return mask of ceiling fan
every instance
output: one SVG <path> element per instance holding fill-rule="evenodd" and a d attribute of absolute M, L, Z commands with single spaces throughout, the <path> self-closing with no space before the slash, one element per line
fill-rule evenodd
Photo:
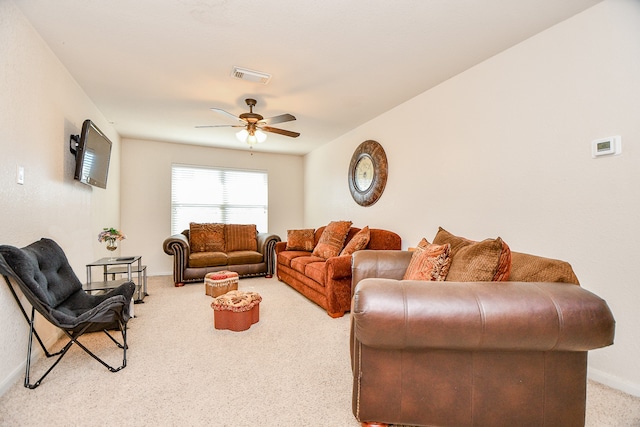
<path fill-rule="evenodd" d="M 254 99 L 249 98 L 244 100 L 249 107 L 250 111 L 236 116 L 224 110 L 216 108 L 211 108 L 212 111 L 226 115 L 240 121 L 240 124 L 232 125 L 212 125 L 196 126 L 196 128 L 223 127 L 240 127 L 244 128 L 236 134 L 237 138 L 241 141 L 252 145 L 265 141 L 267 136 L 264 132 L 270 132 L 294 138 L 300 136 L 300 133 L 268 126 L 272 124 L 297 120 L 296 117 L 290 114 L 283 114 L 266 119 L 261 115 L 253 112 L 253 108 L 258 102 Z"/>

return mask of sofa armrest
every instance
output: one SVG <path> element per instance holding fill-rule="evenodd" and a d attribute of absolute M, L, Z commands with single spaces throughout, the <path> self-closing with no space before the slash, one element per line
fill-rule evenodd
<path fill-rule="evenodd" d="M 366 346 L 388 349 L 417 349 L 424 348 L 481 351 L 505 350 L 522 351 L 526 350 L 547 351 L 585 351 L 613 344 L 615 321 L 605 301 L 579 286 L 559 283 L 533 282 L 445 282 L 403 281 L 371 278 L 362 280 L 357 286 L 352 303 L 353 331 L 356 339 Z"/>
<path fill-rule="evenodd" d="M 345 255 L 343 256 L 338 256 L 327 259 L 325 264 L 326 268 L 327 280 L 336 280 L 346 278 L 350 278 L 352 274 L 352 255 Z"/>
<path fill-rule="evenodd" d="M 257 233 L 257 251 L 264 255 L 269 251 L 273 251 L 275 249 L 275 245 L 281 240 L 279 236 L 274 234 L 264 233 Z"/>
<path fill-rule="evenodd" d="M 277 254 L 281 252 L 286 250 L 287 241 L 280 241 L 276 243 L 275 248 L 275 253 Z"/>
<path fill-rule="evenodd" d="M 163 249 L 166 254 L 173 256 L 173 274 L 174 282 L 177 286 L 181 286 L 184 281 L 184 271 L 187 267 L 190 254 L 190 246 L 187 237 L 183 234 L 174 234 L 163 241 Z"/>
<path fill-rule="evenodd" d="M 258 233 L 257 237 L 258 251 L 263 255 L 263 259 L 267 266 L 266 277 L 272 277 L 275 271 L 275 265 L 276 261 L 275 248 L 281 239 L 278 235 L 266 233 Z"/>
<path fill-rule="evenodd" d="M 352 266 L 352 284 L 354 289 L 359 282 L 366 278 L 373 278 L 402 279 L 411 259 L 412 252 L 395 250 L 364 250 L 353 253 Z"/>
<path fill-rule="evenodd" d="M 188 259 L 190 254 L 190 247 L 188 239 L 185 235 L 180 233 L 171 236 L 165 239 L 163 243 L 163 249 L 165 253 L 169 255 L 180 256 L 185 257 L 183 258 Z"/>

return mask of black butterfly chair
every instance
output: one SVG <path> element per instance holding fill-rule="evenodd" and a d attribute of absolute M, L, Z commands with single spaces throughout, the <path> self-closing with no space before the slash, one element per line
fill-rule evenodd
<path fill-rule="evenodd" d="M 33 389 L 39 386 L 41 382 L 58 363 L 74 343 L 111 371 L 116 372 L 126 367 L 126 327 L 130 317 L 129 308 L 136 285 L 132 282 L 127 282 L 105 294 L 99 295 L 90 295 L 83 290 L 81 283 L 73 271 L 63 251 L 57 243 L 50 239 L 44 238 L 21 249 L 6 245 L 0 245 L 0 272 L 3 276 L 30 327 L 24 386 Z M 123 361 L 120 367 L 114 368 L 103 361 L 77 340 L 83 333 L 102 331 L 119 347 L 123 349 Z M 71 339 L 60 351 L 52 354 L 48 352 L 34 327 L 36 310 L 48 321 L 62 330 Z M 39 380 L 33 384 L 29 383 L 30 362 L 33 342 L 35 336 L 47 357 L 59 356 Z M 17 285 L 31 305 L 31 316 L 29 317 L 12 284 Z M 121 331 L 123 343 L 119 343 L 107 330 L 117 330 Z"/>

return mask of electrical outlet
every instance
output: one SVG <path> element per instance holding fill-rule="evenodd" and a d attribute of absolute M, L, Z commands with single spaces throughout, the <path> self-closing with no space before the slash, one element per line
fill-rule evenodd
<path fill-rule="evenodd" d="M 24 167 L 22 166 L 17 166 L 16 180 L 17 184 L 23 185 L 24 183 L 25 176 L 24 175 Z"/>

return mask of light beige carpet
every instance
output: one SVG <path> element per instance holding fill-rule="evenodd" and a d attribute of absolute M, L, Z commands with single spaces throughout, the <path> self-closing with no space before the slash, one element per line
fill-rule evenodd
<path fill-rule="evenodd" d="M 243 332 L 216 330 L 213 325 L 213 309 L 201 283 L 175 289 L 169 277 L 150 277 L 149 294 L 144 304 L 135 305 L 136 318 L 129 322 L 129 347 L 127 368 L 117 373 L 111 373 L 75 346 L 36 390 L 28 390 L 22 386 L 23 376 L 0 400 L 0 426 L 200 426 L 334 426 L 355 427 L 360 426 L 351 413 L 351 372 L 349 362 L 349 316 L 333 320 L 321 309 L 275 278 L 240 279 L 240 289 L 260 292 L 263 298 L 260 308 L 260 322 Z M 640 426 L 640 400 L 595 383 L 589 383 L 587 418 L 587 426 Z M 92 334 L 83 341 L 114 365 L 119 364 L 121 355 L 103 334 Z M 43 358 L 35 364 L 32 380 L 45 370 L 49 361 Z"/>

